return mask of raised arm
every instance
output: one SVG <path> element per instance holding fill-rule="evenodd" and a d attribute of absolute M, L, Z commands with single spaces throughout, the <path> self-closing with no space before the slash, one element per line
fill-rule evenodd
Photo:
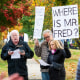
<path fill-rule="evenodd" d="M 66 41 L 64 41 L 64 48 L 66 55 L 66 56 L 64 57 L 69 58 L 71 57 L 71 53 L 69 49 Z"/>
<path fill-rule="evenodd" d="M 8 53 L 8 46 L 6 45 L 2 48 L 1 57 L 3 60 L 7 60 L 10 56 Z"/>
<path fill-rule="evenodd" d="M 36 55 L 39 57 L 41 57 L 41 53 L 42 49 L 40 45 L 39 44 L 38 40 L 37 39 L 34 41 L 35 45 L 34 50 Z"/>

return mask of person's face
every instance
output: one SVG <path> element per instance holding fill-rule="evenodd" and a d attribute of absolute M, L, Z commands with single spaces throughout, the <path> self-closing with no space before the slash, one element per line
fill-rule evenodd
<path fill-rule="evenodd" d="M 22 32 L 20 36 L 22 36 L 23 38 L 23 36 Z"/>
<path fill-rule="evenodd" d="M 57 49 L 56 48 L 56 46 L 52 40 L 50 43 L 51 50 Z"/>
<path fill-rule="evenodd" d="M 19 36 L 15 31 L 13 34 L 12 32 L 11 39 L 14 45 L 17 45 L 19 41 Z"/>
<path fill-rule="evenodd" d="M 45 40 L 48 42 L 52 39 L 52 35 L 49 34 L 51 33 L 46 33 L 43 35 Z"/>

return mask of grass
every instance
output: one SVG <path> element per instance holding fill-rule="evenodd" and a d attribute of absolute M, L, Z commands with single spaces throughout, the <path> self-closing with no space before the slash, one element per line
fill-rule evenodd
<path fill-rule="evenodd" d="M 64 66 L 65 64 L 66 76 L 66 80 L 75 80 L 76 74 L 76 72 L 78 60 L 80 56 L 80 50 L 70 49 L 71 53 L 71 58 L 69 58 L 67 59 L 66 57 L 65 61 Z M 34 57 L 36 60 L 39 59 L 34 53 Z M 33 48 L 32 49 L 34 52 Z"/>
<path fill-rule="evenodd" d="M 0 57 L 0 74 L 2 72 L 6 72 L 4 73 L 8 74 L 7 71 L 8 73 L 7 68 L 8 68 L 7 61 L 3 61 L 1 58 L 1 56 Z M 1 50 L 0 49 L 0 53 L 1 55 Z"/>
<path fill-rule="evenodd" d="M 70 49 L 72 55 L 71 58 L 65 59 L 65 63 L 63 64 L 65 64 L 66 76 L 66 80 L 75 80 L 76 72 L 78 60 L 80 56 L 80 50 Z M 1 57 L 0 60 L 0 73 L 3 72 L 5 72 L 7 75 L 7 67 L 8 69 L 7 62 L 2 60 L 1 61 Z M 35 60 L 41 59 L 39 58 L 34 54 L 34 56 Z M 30 48 L 33 50 L 34 52 L 34 48 Z M 1 49 L 0 52 L 1 54 Z"/>
<path fill-rule="evenodd" d="M 75 80 L 77 67 L 78 60 L 80 56 L 80 50 L 70 49 L 72 56 L 71 54 L 71 58 L 65 60 L 65 64 L 66 74 L 66 80 Z"/>

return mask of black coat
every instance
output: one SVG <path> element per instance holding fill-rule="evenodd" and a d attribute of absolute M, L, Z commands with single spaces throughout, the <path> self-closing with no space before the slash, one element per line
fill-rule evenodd
<path fill-rule="evenodd" d="M 11 40 L 2 48 L 1 57 L 3 60 L 7 60 L 8 64 L 8 74 L 10 75 L 14 73 L 18 73 L 22 76 L 26 76 L 24 75 L 28 76 L 26 62 L 27 57 L 28 58 L 32 58 L 34 54 L 33 52 L 29 47 L 26 42 L 24 42 L 20 40 L 17 46 L 15 46 Z M 8 51 L 10 48 L 12 52 L 13 51 L 17 49 L 23 49 L 25 52 L 25 56 L 20 55 L 21 58 L 19 59 L 11 59 L 11 57 L 12 56 L 8 55 Z"/>
<path fill-rule="evenodd" d="M 71 55 L 71 54 L 67 47 L 66 48 L 66 45 L 64 49 L 57 49 L 55 53 L 54 54 L 53 56 L 50 50 L 49 53 L 48 60 L 48 64 L 51 64 L 49 68 L 49 70 L 50 80 L 65 80 L 65 73 L 64 62 L 65 58 L 69 58 Z"/>

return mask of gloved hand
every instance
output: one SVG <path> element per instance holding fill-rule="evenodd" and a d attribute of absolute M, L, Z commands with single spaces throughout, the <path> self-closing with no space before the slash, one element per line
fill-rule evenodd
<path fill-rule="evenodd" d="M 63 66 L 63 64 L 59 64 L 59 63 L 54 62 L 49 66 L 52 68 L 56 69 L 57 70 L 61 70 Z"/>
<path fill-rule="evenodd" d="M 67 41 L 64 41 L 64 48 L 68 48 L 68 46 Z"/>

